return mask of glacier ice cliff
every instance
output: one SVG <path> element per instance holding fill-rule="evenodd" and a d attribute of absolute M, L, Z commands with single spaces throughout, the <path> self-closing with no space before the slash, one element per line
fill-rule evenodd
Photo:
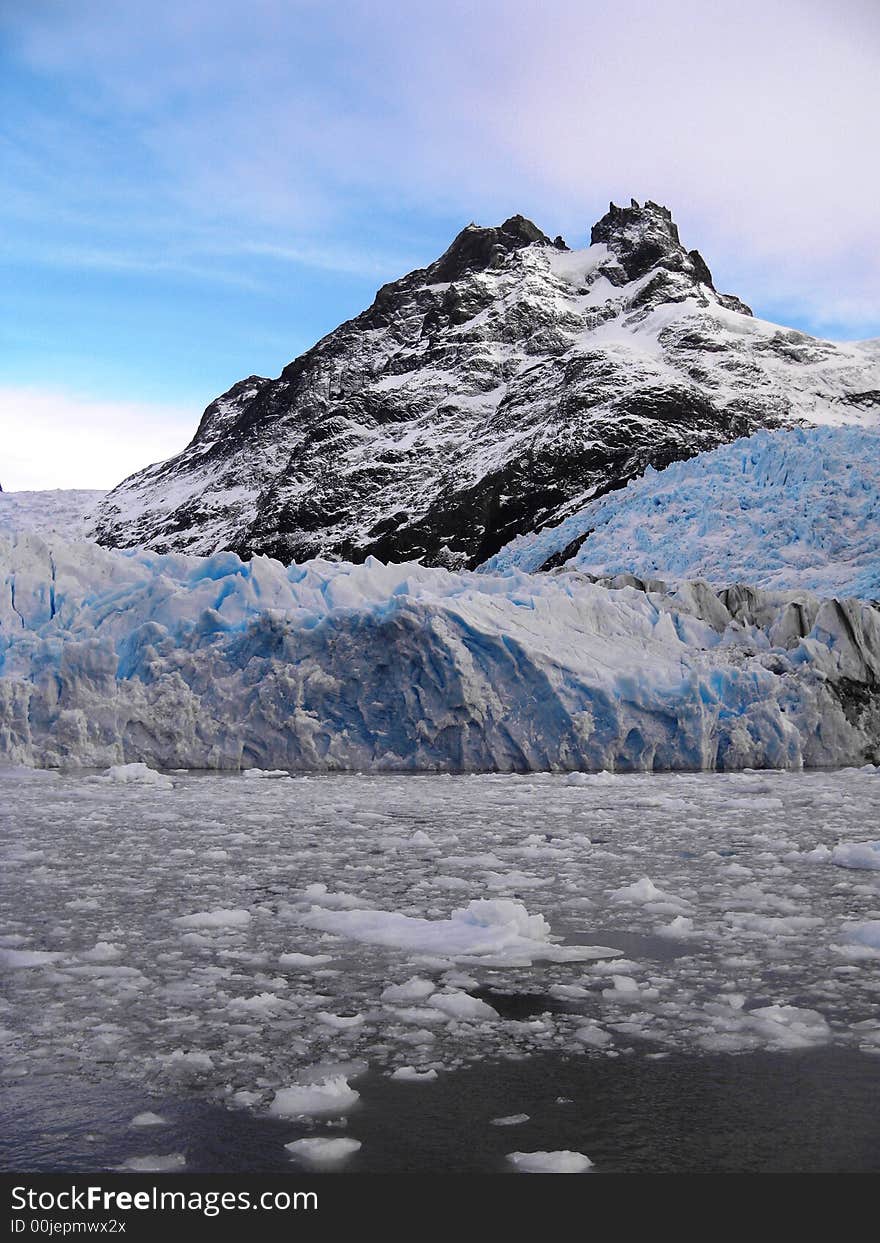
<path fill-rule="evenodd" d="M 494 573 L 453 572 L 418 564 L 340 563 L 317 560 L 287 567 L 268 557 L 121 552 L 26 532 L 0 540 L 0 760 L 42 766 L 101 766 L 137 762 L 164 768 L 447 771 L 721 769 L 852 764 L 880 759 L 880 613 L 868 602 L 735 586 L 716 591 L 703 582 L 687 582 L 672 593 L 632 578 L 605 587 L 576 572 L 530 575 L 514 568 Z"/>

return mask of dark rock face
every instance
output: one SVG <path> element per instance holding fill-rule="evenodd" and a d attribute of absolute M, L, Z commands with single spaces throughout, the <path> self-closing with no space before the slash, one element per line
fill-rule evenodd
<path fill-rule="evenodd" d="M 485 228 L 471 224 L 458 235 L 444 255 L 427 269 L 428 283 L 455 282 L 470 273 L 501 266 L 509 253 L 534 243 L 551 244 L 550 239 L 531 222 L 519 214 L 510 218 L 497 228 Z"/>
<path fill-rule="evenodd" d="M 380 288 L 371 307 L 324 338 L 272 380 L 251 375 L 207 407 L 191 444 L 178 456 L 133 475 L 111 492 L 99 508 L 95 535 L 104 544 L 209 553 L 223 548 L 299 561 L 314 557 L 424 561 L 452 567 L 478 565 L 514 536 L 561 519 L 593 497 L 624 484 L 650 466 L 659 468 L 755 430 L 793 420 L 861 420 L 880 391 L 880 357 L 874 347 L 824 342 L 755 320 L 743 302 L 715 291 L 709 269 L 697 251 L 684 249 L 667 208 L 634 202 L 627 208 L 612 207 L 593 229 L 591 248 L 573 252 L 518 215 L 491 229 L 468 225 L 437 261 Z"/>
<path fill-rule="evenodd" d="M 660 278 L 655 286 L 659 290 L 663 285 L 662 272 L 681 274 L 690 283 L 705 286 L 713 292 L 722 304 L 743 314 L 752 315 L 751 309 L 733 295 L 720 295 L 716 293 L 709 268 L 698 250 L 686 251 L 680 241 L 678 230 L 668 209 L 648 200 L 642 208 L 634 198 L 628 208 L 618 207 L 611 203 L 607 214 L 591 229 L 591 245 L 606 244 L 616 259 L 623 277 L 622 283 L 635 281 L 655 270 Z M 606 273 L 614 284 L 613 268 L 609 267 Z M 669 291 L 675 290 L 674 283 L 669 282 Z"/>

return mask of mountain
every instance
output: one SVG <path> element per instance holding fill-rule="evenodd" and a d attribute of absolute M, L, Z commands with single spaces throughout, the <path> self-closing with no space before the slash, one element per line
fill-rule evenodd
<path fill-rule="evenodd" d="M 593 227 L 590 247 L 573 251 L 519 215 L 492 229 L 469 224 L 437 261 L 381 288 L 370 308 L 326 336 L 273 380 L 251 375 L 208 406 L 191 443 L 181 454 L 129 477 L 96 508 L 95 537 L 104 545 L 206 554 L 227 548 L 243 556 L 264 552 L 288 563 L 317 556 L 354 561 L 415 559 L 448 568 L 475 567 L 516 536 L 556 523 L 653 466 L 658 469 L 762 428 L 791 424 L 864 422 L 880 414 L 880 342 L 838 344 L 757 320 L 739 298 L 717 292 L 701 254 L 683 247 L 669 211 L 655 203 L 615 206 Z"/>
<path fill-rule="evenodd" d="M 560 524 L 515 539 L 486 563 L 485 572 L 550 570 L 563 567 L 601 578 L 630 575 L 673 582 L 700 578 L 719 588 L 737 582 L 772 590 L 804 589 L 820 595 L 880 600 L 880 428 L 828 427 L 764 431 L 656 472 L 650 470 L 624 488 L 591 502 Z"/>

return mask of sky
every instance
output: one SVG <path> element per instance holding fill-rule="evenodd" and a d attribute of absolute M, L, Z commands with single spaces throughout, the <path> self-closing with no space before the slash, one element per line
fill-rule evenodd
<path fill-rule="evenodd" d="M 468 221 L 492 225 L 519 211 L 575 247 L 611 202 L 650 198 L 670 206 L 686 246 L 700 248 L 721 290 L 738 293 L 763 317 L 841 340 L 880 335 L 880 249 L 876 243 L 880 179 L 876 129 L 880 108 L 880 3 L 870 0 L 557 0 L 0 0 L 0 483 L 4 488 L 109 487 L 131 472 L 184 447 L 208 402 L 246 374 L 270 375 L 370 301 L 378 285 L 435 259 Z"/>

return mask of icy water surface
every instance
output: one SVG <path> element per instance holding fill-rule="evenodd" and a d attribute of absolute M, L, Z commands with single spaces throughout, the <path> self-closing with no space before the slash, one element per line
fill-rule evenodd
<path fill-rule="evenodd" d="M 283 1147 L 299 1137 L 355 1137 L 363 1144 L 334 1169 L 501 1169 L 506 1151 L 576 1148 L 606 1169 L 878 1169 L 880 945 L 880 774 L 872 770 L 712 775 L 247 778 L 173 774 L 163 786 L 17 770 L 2 773 L 0 964 L 6 1168 L 89 1169 L 150 1157 L 182 1169 L 278 1169 L 305 1159 Z M 161 1120 L 132 1128 L 132 1118 L 149 1110 Z M 492 1118 L 522 1114 L 529 1120 L 497 1127 Z"/>

